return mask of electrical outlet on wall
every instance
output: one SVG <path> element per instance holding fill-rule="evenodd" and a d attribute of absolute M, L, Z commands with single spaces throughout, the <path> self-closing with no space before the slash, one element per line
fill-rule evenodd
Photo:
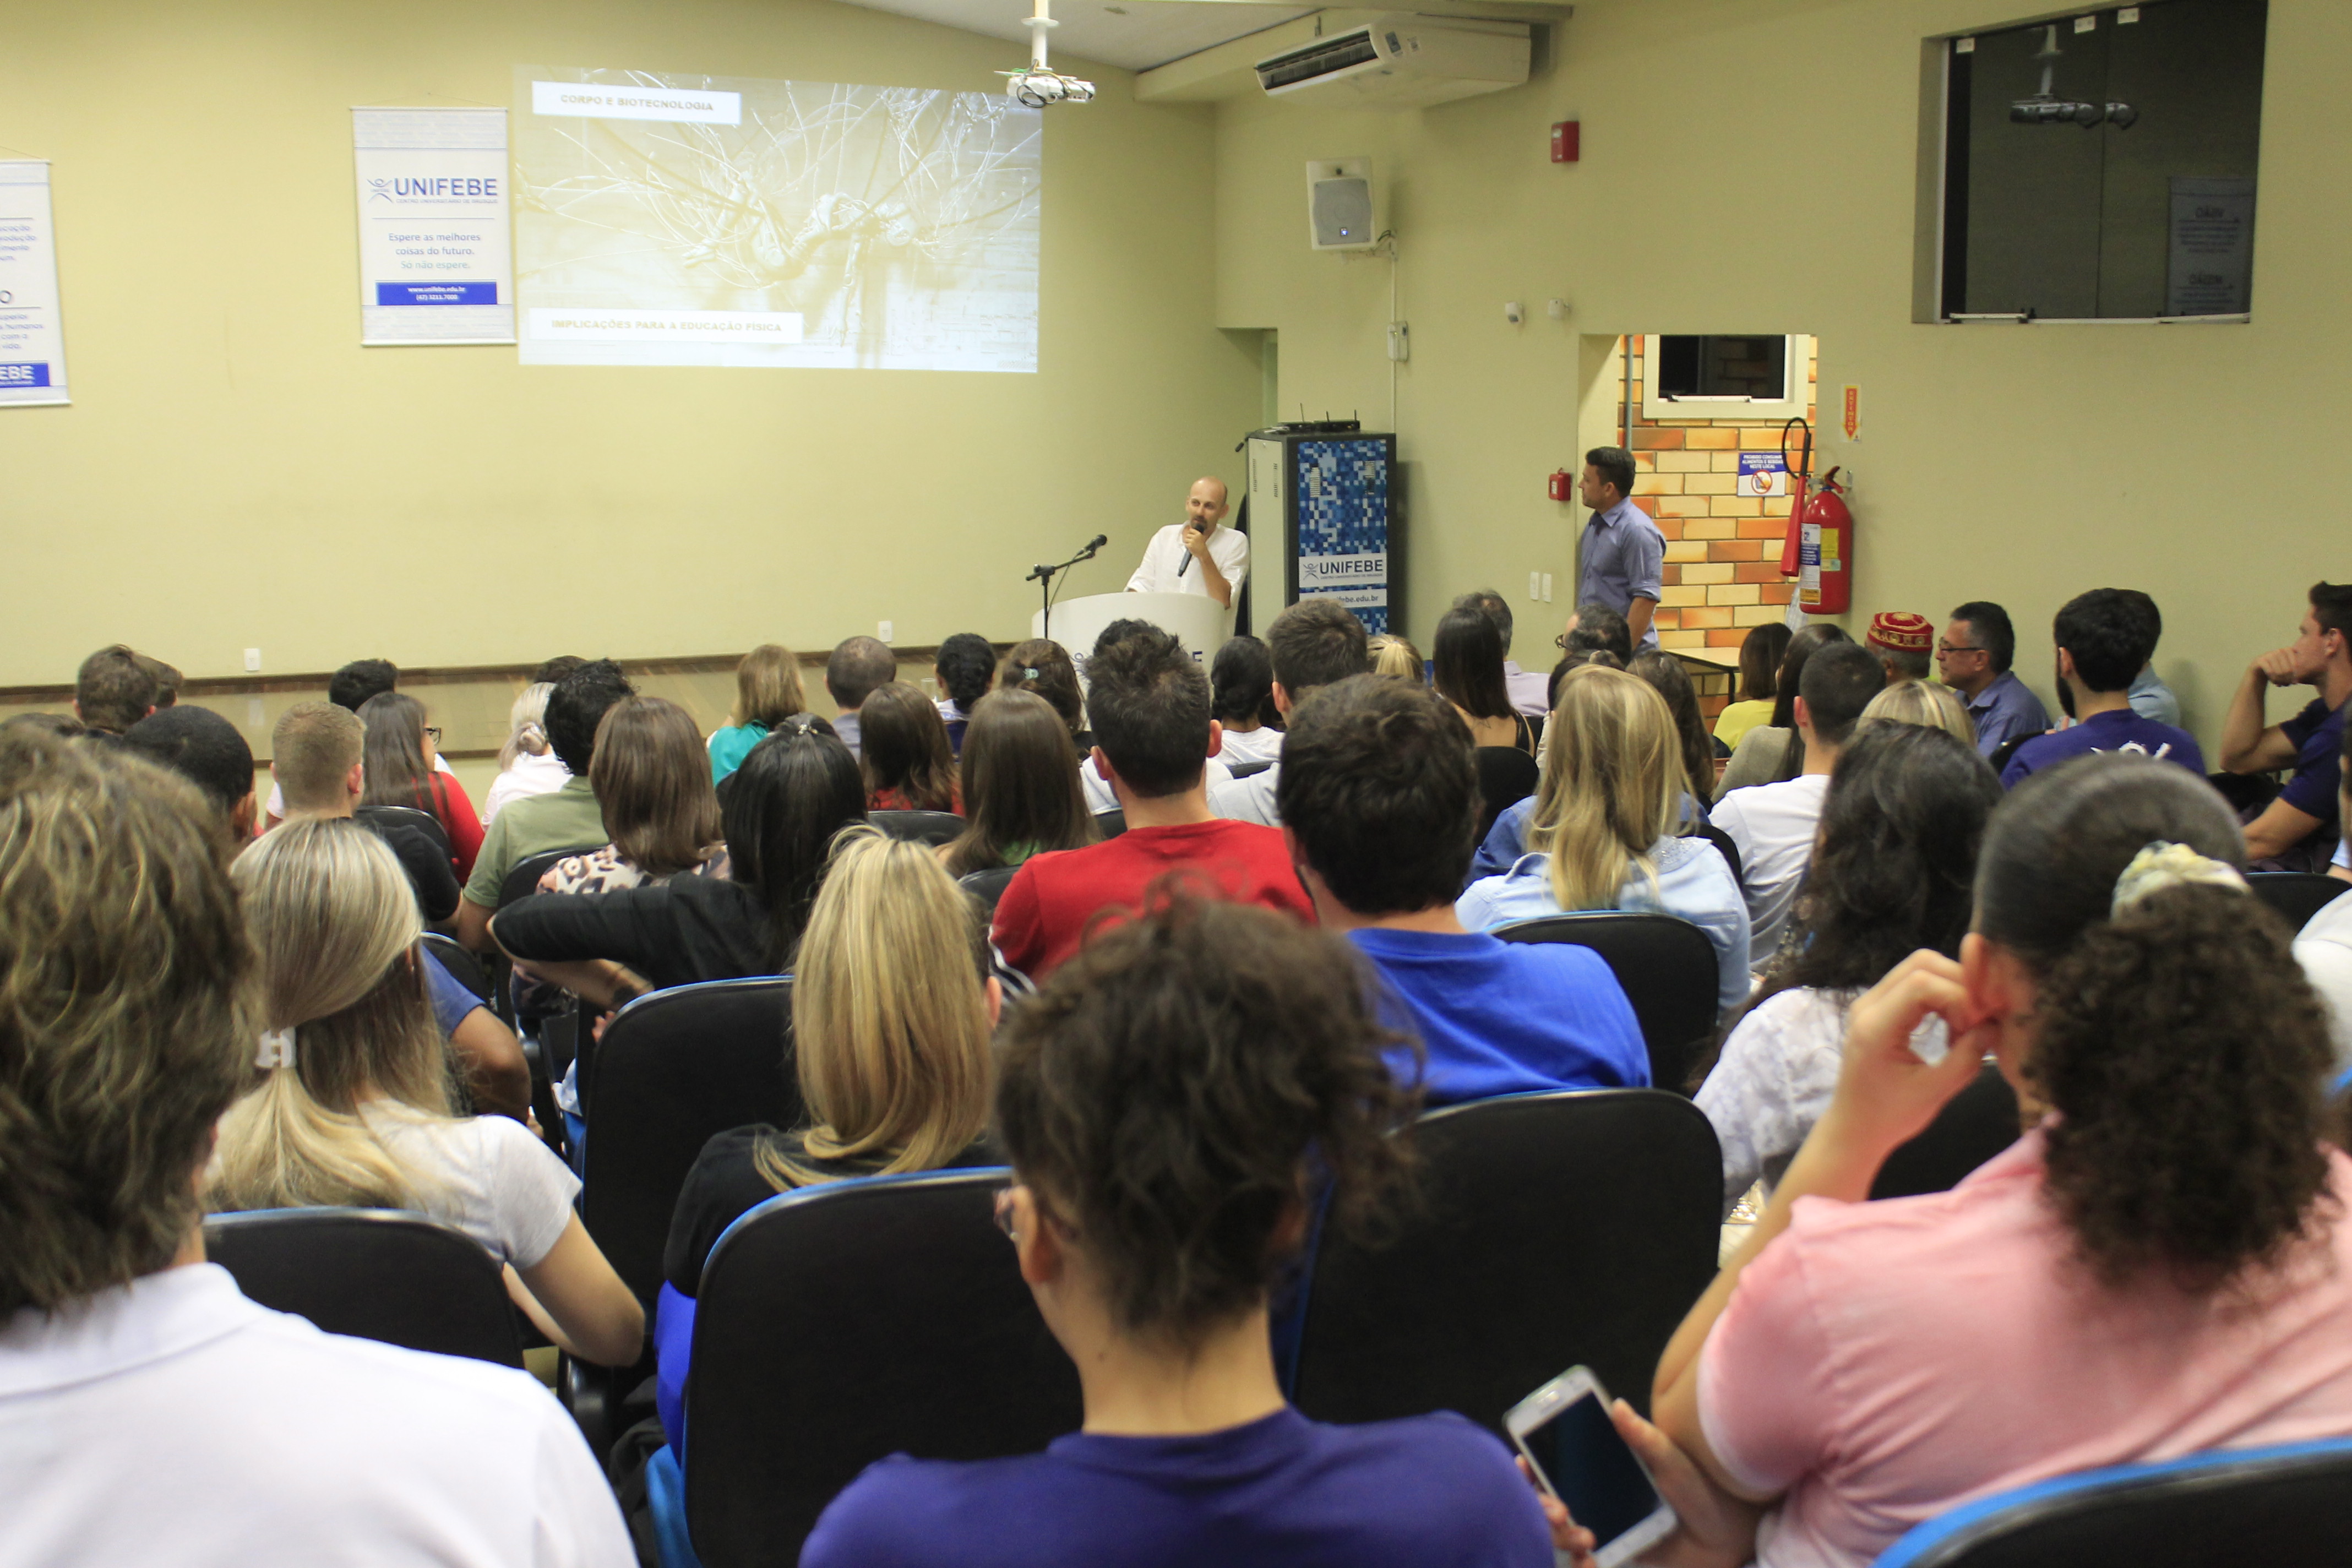
<path fill-rule="evenodd" d="M 1554 579 L 1552 574 L 1543 574 L 1541 577 L 1541 598 L 1544 603 L 1553 602 L 1554 591 Z"/>
<path fill-rule="evenodd" d="M 1530 571 L 1528 582 L 1528 596 L 1531 601 L 1540 601 L 1542 595 L 1542 574 L 1538 571 Z"/>
<path fill-rule="evenodd" d="M 877 622 L 877 638 L 886 643 L 891 642 L 893 637 L 894 623 L 889 620 L 882 620 Z"/>
<path fill-rule="evenodd" d="M 257 673 L 260 671 L 262 667 L 262 653 L 258 647 L 250 647 L 244 650 L 244 668 L 247 672 Z"/>

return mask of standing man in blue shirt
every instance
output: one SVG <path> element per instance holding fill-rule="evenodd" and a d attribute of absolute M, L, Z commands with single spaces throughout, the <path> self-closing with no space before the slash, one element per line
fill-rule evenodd
<path fill-rule="evenodd" d="M 2028 740 L 2000 773 L 2003 787 L 2013 788 L 2027 776 L 2088 752 L 2136 751 L 2175 763 L 2203 777 L 2205 770 L 2200 750 L 2186 731 L 2143 717 L 2132 705 L 2129 689 L 2134 673 L 2145 668 L 2153 646 L 2153 626 L 2137 597 L 2124 589 L 2096 589 L 2077 596 L 2059 610 L 2053 624 L 2059 689 L 2075 725 Z"/>
<path fill-rule="evenodd" d="M 1602 447 L 1589 451 L 1580 483 L 1580 499 L 1593 511 L 1579 543 L 1580 579 L 1577 603 L 1602 603 L 1625 617 L 1636 652 L 1659 644 L 1653 622 L 1661 594 L 1664 538 L 1650 516 L 1629 500 L 1636 474 L 1633 455 L 1622 447 Z"/>
<path fill-rule="evenodd" d="M 2050 729 L 2048 714 L 2037 697 L 2011 671 L 2016 641 L 2012 624 L 2004 607 L 1990 602 L 1972 601 L 1956 607 L 1934 654 L 1942 683 L 1958 691 L 1976 727 L 1978 750 L 1990 760 L 2010 740 L 2039 735 Z"/>
<path fill-rule="evenodd" d="M 2285 786 L 2266 801 L 2238 797 L 2252 791 L 2225 791 L 2243 815 L 2250 869 L 2325 871 L 2338 834 L 2339 749 L 2352 689 L 2352 585 L 2321 583 L 2309 589 L 2309 605 L 2293 645 L 2263 654 L 2250 665 L 2229 707 L 2221 734 L 2221 766 L 2230 775 L 2257 774 L 2292 766 L 2294 771 Z M 2291 720 L 2265 727 L 2265 694 L 2273 687 L 2315 686 L 2319 694 Z"/>

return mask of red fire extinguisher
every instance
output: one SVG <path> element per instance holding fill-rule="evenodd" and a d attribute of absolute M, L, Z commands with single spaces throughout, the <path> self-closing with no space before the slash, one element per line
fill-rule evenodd
<path fill-rule="evenodd" d="M 1836 615 L 1850 608 L 1854 521 L 1842 496 L 1846 487 L 1838 484 L 1839 467 L 1832 466 L 1815 490 L 1811 484 L 1811 437 L 1809 425 L 1800 417 L 1784 426 L 1782 451 L 1784 464 L 1792 475 L 1792 505 L 1780 564 L 1781 576 L 1800 579 L 1794 601 L 1807 615 Z M 1790 430 L 1802 430 L 1801 447 L 1795 464 L 1789 461 L 1789 437 Z"/>

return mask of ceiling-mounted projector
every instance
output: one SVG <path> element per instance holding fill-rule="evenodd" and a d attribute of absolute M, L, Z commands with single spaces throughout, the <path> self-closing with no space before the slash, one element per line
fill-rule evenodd
<path fill-rule="evenodd" d="M 1007 94 L 1027 108 L 1041 109 L 1058 102 L 1084 103 L 1093 100 L 1097 91 L 1092 82 L 1054 71 L 1048 66 L 1046 33 L 1059 25 L 1050 16 L 1048 0 L 1034 0 L 1034 13 L 1022 23 L 1031 30 L 1032 60 L 1026 70 L 998 73 L 1007 78 Z"/>
<path fill-rule="evenodd" d="M 1531 32 L 1525 24 L 1423 16 L 1400 13 L 1381 15 L 1370 23 L 1321 37 L 1258 61 L 1255 68 L 1262 89 L 1271 97 L 1317 105 L 1403 109 L 1433 105 L 1522 84 L 1528 79 Z"/>

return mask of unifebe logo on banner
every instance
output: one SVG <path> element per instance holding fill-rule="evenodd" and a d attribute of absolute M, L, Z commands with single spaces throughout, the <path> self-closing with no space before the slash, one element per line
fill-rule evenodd
<path fill-rule="evenodd" d="M 1298 557 L 1297 591 L 1300 597 L 1329 596 L 1351 609 L 1386 605 L 1387 554 L 1383 552 L 1340 554 L 1302 554 Z"/>
<path fill-rule="evenodd" d="M 506 110 L 357 107 L 352 112 L 361 267 L 362 342 L 369 344 L 511 342 L 514 339 Z"/>
<path fill-rule="evenodd" d="M 369 206 L 459 205 L 498 206 L 504 199 L 497 175 L 458 175 L 422 172 L 415 174 L 367 179 Z"/>

